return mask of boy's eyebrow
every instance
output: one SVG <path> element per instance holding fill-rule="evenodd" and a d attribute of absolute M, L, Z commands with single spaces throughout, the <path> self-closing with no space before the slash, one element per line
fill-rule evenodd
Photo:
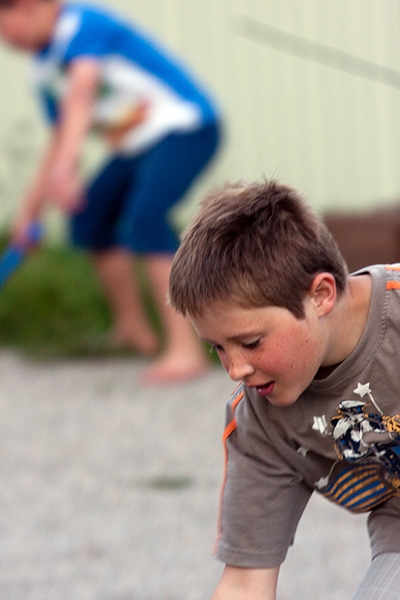
<path fill-rule="evenodd" d="M 249 338 L 256 336 L 256 337 L 262 335 L 257 331 L 251 331 L 249 332 L 241 333 L 233 335 L 230 336 L 226 338 L 226 341 L 233 341 L 242 339 Z M 214 345 L 218 343 L 201 336 L 199 336 L 200 341 Z"/>

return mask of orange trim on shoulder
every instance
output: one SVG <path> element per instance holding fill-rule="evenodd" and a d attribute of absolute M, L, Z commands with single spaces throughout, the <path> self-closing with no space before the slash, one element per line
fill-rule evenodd
<path fill-rule="evenodd" d="M 386 285 L 386 289 L 388 290 L 395 289 L 400 289 L 400 281 L 396 281 L 392 280 L 391 281 L 387 281 Z M 385 268 L 387 271 L 391 271 L 400 272 L 400 264 L 387 264 L 386 263 Z"/>
<path fill-rule="evenodd" d="M 244 391 L 242 390 L 237 396 L 232 403 L 232 411 L 234 412 L 237 406 L 242 399 L 243 399 L 244 395 Z"/>
<path fill-rule="evenodd" d="M 225 428 L 222 439 L 224 444 L 225 443 L 227 439 L 236 428 L 237 427 L 237 423 L 235 417 L 232 419 Z M 235 398 L 233 401 L 231 406 L 233 415 L 235 414 L 235 412 L 236 408 L 244 396 L 244 391 L 242 390 Z"/>
<path fill-rule="evenodd" d="M 236 428 L 237 427 L 237 423 L 235 418 L 234 417 L 226 427 L 223 434 L 223 443 L 225 444 L 228 438 L 233 432 Z"/>
<path fill-rule="evenodd" d="M 237 427 L 237 422 L 235 417 L 233 417 L 224 430 L 222 438 L 224 450 L 224 463 L 223 478 L 220 492 L 219 503 L 219 511 L 217 529 L 217 537 L 214 546 L 213 554 L 216 553 L 218 544 L 222 533 L 222 513 L 223 497 L 226 485 L 228 466 L 228 451 L 226 442 L 229 437 Z M 234 415 L 237 406 L 244 397 L 244 391 L 242 390 L 235 398 L 232 403 L 232 411 Z"/>

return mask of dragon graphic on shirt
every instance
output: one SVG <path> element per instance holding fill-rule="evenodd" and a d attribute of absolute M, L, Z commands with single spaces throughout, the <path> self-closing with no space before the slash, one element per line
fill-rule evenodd
<path fill-rule="evenodd" d="M 339 460 L 335 463 L 327 477 L 322 477 L 316 484 L 316 488 L 328 498 L 356 512 L 369 510 L 395 494 L 400 494 L 400 415 L 390 416 L 384 415 L 372 395 L 369 383 L 359 384 L 353 392 L 360 396 L 360 400 L 342 400 L 338 406 L 338 413 L 332 417 L 329 428 L 325 417 L 314 417 L 314 428 L 324 434 L 332 435 Z M 364 396 L 368 396 L 369 401 L 363 401 Z"/>

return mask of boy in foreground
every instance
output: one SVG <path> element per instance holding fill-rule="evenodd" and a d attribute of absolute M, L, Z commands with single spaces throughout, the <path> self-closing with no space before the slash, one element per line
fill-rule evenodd
<path fill-rule="evenodd" d="M 33 79 L 48 120 L 52 126 L 50 139 L 37 173 L 24 198 L 13 228 L 13 241 L 24 246 L 31 222 L 40 218 L 47 203 L 55 205 L 71 217 L 71 236 L 75 244 L 89 250 L 109 302 L 114 322 L 113 343 L 153 356 L 159 349 L 159 340 L 150 323 L 133 267 L 134 259 L 141 256 L 164 329 L 165 343 L 161 353 L 143 375 L 145 383 L 178 383 L 203 374 L 208 366 L 190 323 L 165 303 L 172 260 L 179 243 L 177 233 L 170 221 L 170 211 L 183 197 L 216 152 L 219 138 L 219 117 L 213 103 L 199 84 L 177 61 L 128 21 L 100 7 L 56 0 L 0 0 L 0 36 L 6 43 L 33 54 Z M 107 144 L 110 152 L 107 162 L 88 185 L 83 185 L 80 175 L 80 163 L 87 134 L 96 131 Z"/>
<path fill-rule="evenodd" d="M 273 182 L 228 185 L 211 193 L 203 202 L 200 211 L 184 235 L 170 274 L 170 302 L 179 312 L 190 317 L 200 338 L 212 345 L 232 380 L 240 382 L 228 405 L 224 439 L 226 447 L 226 469 L 221 499 L 220 528 L 216 557 L 227 564 L 212 600 L 273 600 L 276 596 L 279 565 L 283 562 L 309 498 L 315 490 L 337 504 L 355 512 L 369 512 L 368 525 L 373 561 L 352 600 L 400 599 L 400 575 L 400 266 L 372 266 L 349 276 L 343 258 L 326 227 L 292 188 Z"/>

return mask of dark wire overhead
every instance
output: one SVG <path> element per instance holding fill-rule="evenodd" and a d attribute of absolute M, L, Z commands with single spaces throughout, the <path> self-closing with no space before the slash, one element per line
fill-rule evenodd
<path fill-rule="evenodd" d="M 276 50 L 307 60 L 346 72 L 367 79 L 400 89 L 400 71 L 358 57 L 336 48 L 308 40 L 296 35 L 268 25 L 250 17 L 244 15 L 235 19 L 235 29 L 237 33 L 246 38 L 263 44 Z"/>

